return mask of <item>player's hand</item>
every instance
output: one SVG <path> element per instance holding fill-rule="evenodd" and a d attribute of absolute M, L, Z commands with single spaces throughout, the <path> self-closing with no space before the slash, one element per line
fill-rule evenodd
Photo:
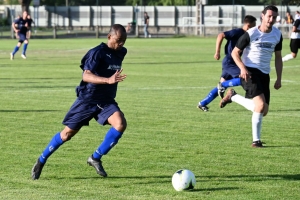
<path fill-rule="evenodd" d="M 123 70 L 124 69 L 119 69 L 121 70 L 117 70 L 114 75 L 111 76 L 108 81 L 108 84 L 112 84 L 123 81 L 127 76 L 126 74 L 121 74 Z"/>
<path fill-rule="evenodd" d="M 240 78 L 244 79 L 246 82 L 247 82 L 250 77 L 249 73 L 246 69 L 242 69 L 240 74 Z"/>
<path fill-rule="evenodd" d="M 281 86 L 281 81 L 280 80 L 276 80 L 275 85 L 274 83 L 274 88 L 277 90 L 281 88 L 282 84 Z"/>
<path fill-rule="evenodd" d="M 215 53 L 214 58 L 217 60 L 221 59 L 220 58 L 220 53 Z"/>

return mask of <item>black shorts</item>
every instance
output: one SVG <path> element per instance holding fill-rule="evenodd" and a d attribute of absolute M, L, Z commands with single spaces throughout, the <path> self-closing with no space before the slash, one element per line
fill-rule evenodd
<path fill-rule="evenodd" d="M 299 47 L 300 49 L 300 39 L 291 39 L 290 42 L 290 48 L 291 52 L 297 54 L 298 52 Z"/>
<path fill-rule="evenodd" d="M 270 87 L 269 89 L 270 82 L 270 78 L 269 74 L 266 74 L 255 68 L 253 68 L 247 67 L 247 69 L 251 78 L 249 78 L 247 82 L 243 79 L 241 79 L 242 81 L 242 86 L 243 88 L 246 92 L 245 97 L 247 98 L 251 98 L 251 99 L 261 94 L 264 94 L 265 100 L 265 101 L 269 106 L 270 98 Z"/>

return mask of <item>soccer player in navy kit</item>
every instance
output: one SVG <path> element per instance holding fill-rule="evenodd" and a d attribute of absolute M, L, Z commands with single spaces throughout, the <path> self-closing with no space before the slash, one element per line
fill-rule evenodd
<path fill-rule="evenodd" d="M 220 107 L 222 108 L 233 101 L 241 105 L 252 112 L 252 136 L 253 138 L 252 147 L 263 147 L 260 137 L 261 137 L 262 124 L 263 116 L 267 115 L 269 109 L 270 97 L 270 90 L 269 86 L 270 82 L 270 62 L 274 51 L 275 57 L 275 66 L 277 78 L 273 87 L 277 90 L 281 88 L 282 68 L 283 69 L 281 52 L 282 48 L 282 34 L 277 28 L 273 26 L 275 24 L 278 14 L 278 10 L 276 6 L 266 6 L 261 14 L 262 22 L 260 26 L 249 29 L 243 36 L 241 36 L 232 52 L 232 56 L 235 62 L 241 71 L 240 75 L 243 89 L 246 91 L 246 98 L 238 94 L 232 89 L 228 90 L 227 94 L 220 102 Z M 242 51 L 243 53 L 241 58 Z"/>
<path fill-rule="evenodd" d="M 112 126 L 107 133 L 103 141 L 93 154 L 88 158 L 87 162 L 90 166 L 94 167 L 99 175 L 106 177 L 107 175 L 102 165 L 101 157 L 109 152 L 118 142 L 126 128 L 127 124 L 124 115 L 118 106 L 115 100 L 118 82 L 123 81 L 127 76 L 122 74 L 122 62 L 127 52 L 127 49 L 123 47 L 127 38 L 126 30 L 121 24 L 116 24 L 111 27 L 107 37 L 108 39 L 107 44 L 103 43 L 88 51 L 84 57 L 82 58 L 80 67 L 83 71 L 81 84 L 76 88 L 77 98 L 66 115 L 63 121 L 65 128 L 54 136 L 35 164 L 32 169 L 32 179 L 39 179 L 40 175 L 45 164 L 50 155 L 56 150 L 65 142 L 69 140 L 80 130 L 82 126 L 89 125 L 89 121 L 94 118 L 99 124 L 104 125 L 108 124 Z"/>
<path fill-rule="evenodd" d="M 290 38 L 290 48 L 291 52 L 292 53 L 288 54 L 282 58 L 282 61 L 285 62 L 292 59 L 296 58 L 298 51 L 298 50 L 300 47 L 300 19 L 296 19 L 296 20 L 293 25 L 292 32 Z"/>
<path fill-rule="evenodd" d="M 211 90 L 205 98 L 199 102 L 197 107 L 201 110 L 205 112 L 209 111 L 207 105 L 215 99 L 219 94 L 222 98 L 227 87 L 232 86 L 237 86 L 241 85 L 240 79 L 233 79 L 239 77 L 240 70 L 235 63 L 232 57 L 231 58 L 231 53 L 234 47 L 240 36 L 241 36 L 249 29 L 256 25 L 256 18 L 250 15 L 244 17 L 243 23 L 243 27 L 220 33 L 217 38 L 216 45 L 216 51 L 214 57 L 216 60 L 220 60 L 220 51 L 222 42 L 224 38 L 228 41 L 227 42 L 224 48 L 225 56 L 222 62 L 222 72 L 220 82 L 217 87 Z"/>
<path fill-rule="evenodd" d="M 28 28 L 28 22 L 27 15 L 28 15 L 27 11 L 24 11 L 22 15 L 22 17 L 18 18 L 12 23 L 12 27 L 17 34 L 19 40 L 16 47 L 14 49 L 10 54 L 10 59 L 13 60 L 14 58 L 15 53 L 18 51 L 22 44 L 24 42 L 23 49 L 21 56 L 24 59 L 26 59 L 26 53 L 27 47 L 29 42 L 26 36 Z"/>

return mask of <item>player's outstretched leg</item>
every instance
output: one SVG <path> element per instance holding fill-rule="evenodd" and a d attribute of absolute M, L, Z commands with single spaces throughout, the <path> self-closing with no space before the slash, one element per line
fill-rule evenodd
<path fill-rule="evenodd" d="M 102 165 L 101 159 L 103 155 L 105 155 L 117 144 L 119 140 L 122 136 L 123 132 L 121 132 L 117 130 L 113 127 L 111 127 L 106 134 L 104 140 L 93 154 L 93 155 L 88 158 L 87 163 L 95 168 L 97 173 L 102 176 L 106 178 L 107 174 L 104 169 Z"/>
<path fill-rule="evenodd" d="M 10 54 L 10 59 L 13 60 L 14 58 L 15 53 L 19 50 L 19 48 L 17 45 L 12 52 Z"/>
<path fill-rule="evenodd" d="M 61 138 L 60 133 L 59 131 L 58 133 L 54 135 L 52 139 L 40 156 L 37 161 L 34 165 L 31 172 L 32 179 L 35 180 L 39 179 L 40 176 L 43 168 L 47 160 L 51 155 L 51 154 L 59 148 L 64 142 Z"/>
<path fill-rule="evenodd" d="M 28 44 L 29 43 L 24 43 L 23 47 L 23 51 L 21 57 L 24 59 L 26 59 L 26 52 Z"/>
<path fill-rule="evenodd" d="M 241 84 L 241 79 L 239 78 L 234 78 L 223 82 L 219 82 L 219 84 L 217 86 L 218 90 L 218 94 L 220 97 L 221 98 L 225 97 L 224 96 L 224 94 L 227 88 L 229 87 L 240 86 Z"/>
<path fill-rule="evenodd" d="M 210 103 L 218 96 L 218 88 L 216 87 L 212 89 L 205 98 L 198 103 L 197 108 L 198 108 L 203 111 L 205 112 L 209 111 L 209 108 L 206 106 Z"/>

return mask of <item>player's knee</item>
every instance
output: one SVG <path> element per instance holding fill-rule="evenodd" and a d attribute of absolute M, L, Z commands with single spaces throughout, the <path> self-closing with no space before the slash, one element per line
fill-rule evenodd
<path fill-rule="evenodd" d="M 113 127 L 118 131 L 120 132 L 124 132 L 125 131 L 127 127 L 127 123 L 125 118 L 124 118 L 119 121 L 120 122 L 115 123 Z"/>
<path fill-rule="evenodd" d="M 75 130 L 67 129 L 68 130 L 64 129 L 61 133 L 60 136 L 61 134 L 61 139 L 65 142 L 71 140 L 71 138 L 79 131 Z"/>
<path fill-rule="evenodd" d="M 268 104 L 264 104 L 263 116 L 266 116 L 268 114 L 269 108 Z"/>

